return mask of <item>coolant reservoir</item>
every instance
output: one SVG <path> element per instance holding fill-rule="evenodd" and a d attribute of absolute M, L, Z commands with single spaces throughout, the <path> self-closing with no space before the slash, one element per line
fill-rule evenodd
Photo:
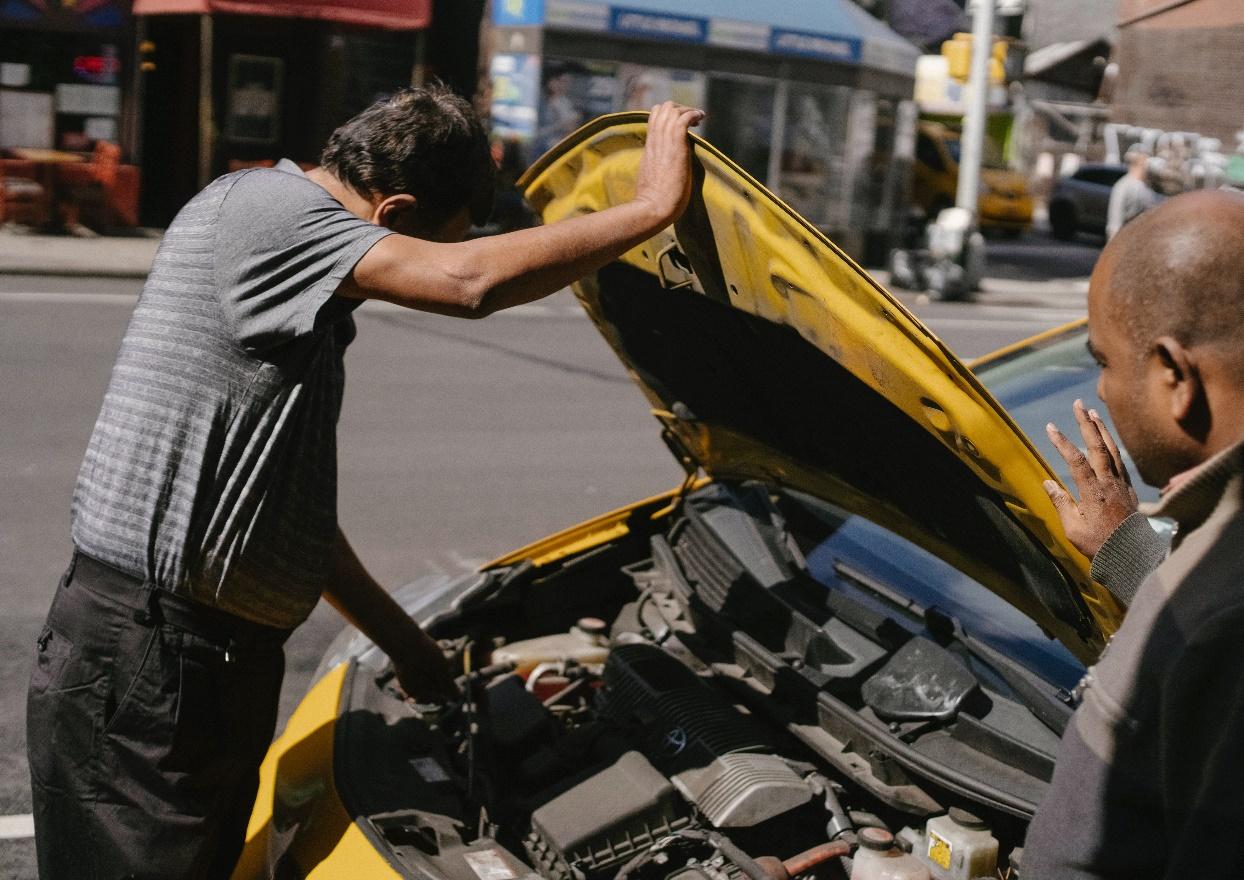
<path fill-rule="evenodd" d="M 952 807 L 948 814 L 930 819 L 926 827 L 924 854 L 932 876 L 938 880 L 969 880 L 980 877 L 994 877 L 996 873 L 999 845 L 982 820 L 964 810 Z"/>
<path fill-rule="evenodd" d="M 867 826 L 858 832 L 859 846 L 853 859 L 850 880 L 930 880 L 930 873 L 916 858 L 895 847 L 893 835 L 887 830 Z"/>
<path fill-rule="evenodd" d="M 519 674 L 525 678 L 541 663 L 560 663 L 572 660 L 583 665 L 602 665 L 608 656 L 608 642 L 605 622 L 595 618 L 582 618 L 567 632 L 514 642 L 493 650 L 491 657 L 491 663 L 514 663 Z"/>

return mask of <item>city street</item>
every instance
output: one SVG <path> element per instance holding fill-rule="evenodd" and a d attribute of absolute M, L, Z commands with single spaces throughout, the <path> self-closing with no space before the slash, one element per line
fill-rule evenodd
<path fill-rule="evenodd" d="M 340 428 L 340 516 L 360 555 L 382 582 L 395 586 L 423 572 L 468 570 L 509 549 L 624 502 L 668 488 L 680 478 L 641 396 L 568 293 L 479 322 L 464 322 L 368 303 L 357 312 L 359 335 L 347 356 L 347 393 Z M 137 280 L 0 275 L 0 354 L 5 378 L 0 394 L 5 429 L 0 435 L 0 602 L 0 649 L 6 659 L 0 686 L 0 817 L 20 817 L 30 811 L 25 755 L 24 696 L 34 641 L 69 550 L 68 525 L 71 489 L 122 333 L 141 283 Z M 1036 236 L 1021 242 L 992 243 L 989 282 L 975 303 L 938 303 L 908 292 L 900 295 L 957 353 L 969 358 L 1083 315 L 1085 280 L 1097 251 L 1086 244 L 1057 244 Z M 339 621 L 323 604 L 290 643 L 281 721 L 288 715 Z M 22 819 L 0 819 L 0 877 L 33 878 L 33 841 L 21 837 Z"/>

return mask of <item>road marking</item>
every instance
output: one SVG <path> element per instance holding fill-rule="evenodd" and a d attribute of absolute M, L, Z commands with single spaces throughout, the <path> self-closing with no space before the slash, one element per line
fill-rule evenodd
<path fill-rule="evenodd" d="M 73 292 L 21 291 L 0 292 L 0 301 L 76 304 L 90 304 L 133 305 L 137 300 L 139 294 Z"/>
<path fill-rule="evenodd" d="M 0 839 L 19 839 L 30 838 L 34 836 L 33 814 L 17 814 L 6 816 L 0 816 Z"/>

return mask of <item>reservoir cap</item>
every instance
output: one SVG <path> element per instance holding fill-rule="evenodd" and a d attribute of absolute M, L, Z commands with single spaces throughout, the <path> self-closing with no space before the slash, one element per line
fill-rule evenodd
<path fill-rule="evenodd" d="M 858 840 L 860 847 L 871 850 L 880 851 L 888 851 L 893 847 L 894 839 L 892 834 L 885 829 L 874 827 L 865 827 L 858 832 Z"/>
<path fill-rule="evenodd" d="M 987 826 L 985 822 L 973 814 L 965 810 L 953 806 L 948 812 L 949 818 L 956 824 L 962 827 L 974 830 L 987 830 Z"/>

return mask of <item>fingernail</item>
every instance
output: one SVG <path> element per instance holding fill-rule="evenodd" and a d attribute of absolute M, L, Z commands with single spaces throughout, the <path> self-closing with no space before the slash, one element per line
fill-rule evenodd
<path fill-rule="evenodd" d="M 1074 401 L 1073 406 L 1078 409 L 1083 409 L 1083 403 L 1081 399 L 1078 398 Z"/>
<path fill-rule="evenodd" d="M 1045 480 L 1042 485 L 1047 494 L 1053 494 L 1057 489 L 1057 485 L 1054 481 L 1050 480 Z"/>
<path fill-rule="evenodd" d="M 1089 415 L 1091 418 L 1096 420 L 1099 419 L 1099 415 L 1095 409 L 1089 409 Z"/>
<path fill-rule="evenodd" d="M 1044 427 L 1048 434 L 1053 434 L 1057 432 L 1056 426 L 1051 421 Z"/>

